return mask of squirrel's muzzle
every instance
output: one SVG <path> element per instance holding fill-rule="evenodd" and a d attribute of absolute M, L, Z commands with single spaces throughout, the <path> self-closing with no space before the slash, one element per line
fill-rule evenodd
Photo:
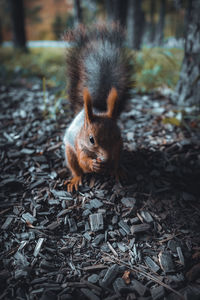
<path fill-rule="evenodd" d="M 107 163 L 110 159 L 110 157 L 109 153 L 105 151 L 106 152 L 101 151 L 103 152 L 97 154 L 97 161 L 101 163 Z"/>

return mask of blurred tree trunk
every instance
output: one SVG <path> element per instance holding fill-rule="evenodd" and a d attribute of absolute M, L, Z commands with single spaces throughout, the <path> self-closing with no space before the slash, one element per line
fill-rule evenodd
<path fill-rule="evenodd" d="M 176 99 L 179 105 L 190 104 L 196 104 L 200 105 L 200 16 L 200 1 L 192 1 L 192 7 L 188 17 L 187 35 L 186 36 L 185 46 L 184 57 L 180 74 L 180 77 L 176 89 Z"/>
<path fill-rule="evenodd" d="M 155 8 L 155 0 L 151 0 L 150 3 L 150 32 L 149 39 L 150 43 L 152 43 L 153 44 L 155 40 L 155 24 L 154 20 L 155 10 L 156 6 Z"/>
<path fill-rule="evenodd" d="M 112 22 L 113 20 L 113 9 L 112 11 L 113 4 L 113 0 L 105 0 L 105 5 L 107 17 L 107 22 Z"/>
<path fill-rule="evenodd" d="M 27 50 L 26 45 L 25 23 L 24 5 L 23 0 L 10 0 L 11 17 L 12 25 L 13 37 L 14 47 L 19 48 L 26 51 Z"/>
<path fill-rule="evenodd" d="M 105 0 L 106 9 L 107 13 L 107 18 L 108 22 L 119 22 L 119 24 L 123 27 L 127 26 L 126 25 L 127 13 L 128 0 Z"/>
<path fill-rule="evenodd" d="M 161 0 L 160 5 L 160 12 L 158 25 L 157 30 L 157 37 L 158 45 L 162 46 L 161 45 L 163 44 L 164 34 L 165 21 L 166 9 L 166 0 Z"/>
<path fill-rule="evenodd" d="M 80 4 L 80 0 L 74 0 L 74 4 L 75 20 L 75 25 L 79 24 L 83 22 L 82 13 L 82 9 Z"/>
<path fill-rule="evenodd" d="M 143 31 L 145 22 L 144 13 L 142 10 L 142 0 L 138 1 L 139 0 L 129 0 L 128 10 L 127 19 L 127 27 L 128 39 L 128 43 L 130 47 L 136 50 L 140 50 L 143 35 Z"/>
<path fill-rule="evenodd" d="M 3 38 L 2 31 L 2 27 L 1 18 L 0 21 L 0 46 L 3 42 Z"/>
<path fill-rule="evenodd" d="M 190 16 L 192 12 L 191 13 L 192 9 L 192 4 L 193 0 L 187 0 L 186 5 L 186 11 L 184 21 L 184 36 L 186 39 L 187 32 L 187 28 L 190 20 Z"/>

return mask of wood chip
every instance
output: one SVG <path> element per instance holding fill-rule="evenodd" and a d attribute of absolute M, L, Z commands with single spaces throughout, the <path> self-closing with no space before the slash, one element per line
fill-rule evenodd
<path fill-rule="evenodd" d="M 36 218 L 29 213 L 24 213 L 23 215 L 22 213 L 22 218 L 27 222 L 31 224 L 35 223 L 37 220 Z"/>
<path fill-rule="evenodd" d="M 41 249 L 42 245 L 44 241 L 44 238 L 39 238 L 39 239 L 34 250 L 33 256 L 34 255 L 36 258 L 39 253 Z"/>
<path fill-rule="evenodd" d="M 91 230 L 95 232 L 103 229 L 104 225 L 103 220 L 103 215 L 101 213 L 97 213 L 95 214 L 91 214 L 89 217 L 90 224 L 91 228 Z"/>
<path fill-rule="evenodd" d="M 165 295 L 165 290 L 163 286 L 157 286 L 159 287 L 155 287 L 151 289 L 151 295 L 153 300 L 156 300 L 163 299 Z"/>
<path fill-rule="evenodd" d="M 105 287 L 109 287 L 109 286 L 114 280 L 117 276 L 119 271 L 119 266 L 116 264 L 115 264 L 111 266 L 107 271 L 102 281 L 102 286 Z"/>
<path fill-rule="evenodd" d="M 147 290 L 146 286 L 145 286 L 139 282 L 140 281 L 134 279 L 134 280 L 131 281 L 131 288 L 133 288 L 136 292 L 137 290 L 137 292 L 140 296 L 144 296 L 144 294 L 145 294 Z"/>
<path fill-rule="evenodd" d="M 185 263 L 184 258 L 181 247 L 177 247 L 176 250 L 177 248 L 177 252 L 179 259 L 180 262 L 183 266 Z"/>
<path fill-rule="evenodd" d="M 174 272 L 174 265 L 172 259 L 172 258 L 169 252 L 165 251 L 166 252 L 160 252 L 158 256 L 160 265 L 163 271 L 167 273 L 168 272 Z"/>
<path fill-rule="evenodd" d="M 153 261 L 155 260 L 153 260 L 149 257 L 145 257 L 145 261 L 148 266 L 152 271 L 156 273 L 161 268 Z"/>
<path fill-rule="evenodd" d="M 13 219 L 13 217 L 7 217 L 5 221 L 1 227 L 1 229 L 5 230 L 6 229 L 8 228 L 11 223 Z"/>
<path fill-rule="evenodd" d="M 148 224 L 140 224 L 136 225 L 132 225 L 131 228 L 131 233 L 134 234 L 136 233 L 148 231 L 150 229 L 150 225 Z"/>

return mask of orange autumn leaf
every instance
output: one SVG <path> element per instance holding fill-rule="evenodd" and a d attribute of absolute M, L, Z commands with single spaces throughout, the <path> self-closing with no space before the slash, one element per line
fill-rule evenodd
<path fill-rule="evenodd" d="M 126 284 L 130 284 L 130 276 L 129 278 L 130 274 L 130 271 L 128 270 L 126 270 L 123 275 L 122 277 L 124 281 Z"/>
<path fill-rule="evenodd" d="M 27 226 L 30 228 L 34 228 L 34 226 L 28 221 L 26 221 Z"/>

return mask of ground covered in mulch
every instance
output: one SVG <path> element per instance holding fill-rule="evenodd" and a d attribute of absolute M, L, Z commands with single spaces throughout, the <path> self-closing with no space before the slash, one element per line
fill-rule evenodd
<path fill-rule="evenodd" d="M 105 176 L 85 176 L 84 183 L 79 192 L 72 195 L 67 192 L 64 182 L 70 175 L 65 166 L 62 144 L 64 131 L 72 116 L 67 100 L 60 103 L 58 109 L 60 113 L 55 114 L 54 91 L 42 92 L 40 81 L 24 81 L 20 83 L 0 86 L 0 146 L 1 150 L 0 197 L 0 299 L 88 299 L 92 300 L 105 299 L 169 299 L 200 299 L 200 172 L 200 152 L 199 125 L 189 119 L 184 122 L 184 126 L 178 126 L 181 112 L 165 97 L 153 94 L 149 95 L 134 95 L 126 110 L 122 114 L 119 122 L 122 132 L 124 143 L 122 162 L 128 173 L 128 180 L 120 184 Z"/>

